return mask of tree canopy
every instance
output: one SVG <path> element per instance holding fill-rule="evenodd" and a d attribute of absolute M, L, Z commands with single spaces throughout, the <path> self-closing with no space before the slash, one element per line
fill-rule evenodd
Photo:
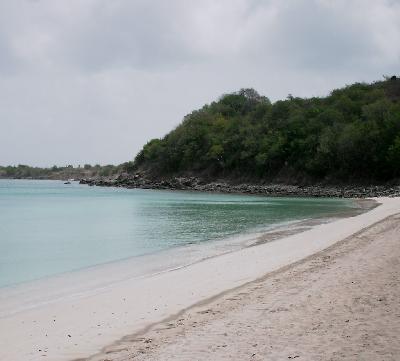
<path fill-rule="evenodd" d="M 31 167 L 27 165 L 9 166 L 0 166 L 0 178 L 33 179 L 68 179 L 72 178 L 77 179 L 83 178 L 104 177 L 111 177 L 116 176 L 122 173 L 126 173 L 131 171 L 133 166 L 133 162 L 126 162 L 117 166 L 113 165 L 102 165 L 104 166 L 97 165 L 93 166 L 89 164 L 82 166 L 74 167 L 70 165 L 59 167 L 55 165 L 50 168 Z"/>
<path fill-rule="evenodd" d="M 271 103 L 268 98 L 261 96 L 253 89 L 243 89 L 237 92 L 224 95 L 214 102 L 185 116 L 181 124 L 161 139 L 154 139 L 148 142 L 135 158 L 134 167 L 145 170 L 155 176 L 195 173 L 215 177 L 229 177 L 241 174 L 256 179 L 274 179 L 285 174 L 291 177 L 309 179 L 383 181 L 400 177 L 400 79 L 393 77 L 370 84 L 357 83 L 331 92 L 327 97 L 303 99 L 289 95 L 287 99 Z"/>

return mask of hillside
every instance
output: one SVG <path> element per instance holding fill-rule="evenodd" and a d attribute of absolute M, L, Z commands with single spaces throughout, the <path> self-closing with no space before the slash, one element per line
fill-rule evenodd
<path fill-rule="evenodd" d="M 235 93 L 223 95 L 220 99 L 187 115 L 179 126 L 162 138 L 149 141 L 137 155 L 134 162 L 135 169 L 154 179 L 161 179 L 173 176 L 194 176 L 209 180 L 222 179 L 239 179 L 243 181 L 269 181 L 289 183 L 308 183 L 316 181 L 336 182 L 386 182 L 400 177 L 400 79 L 392 77 L 370 84 L 358 83 L 332 91 L 328 97 L 303 99 L 289 95 L 287 99 L 271 103 L 267 97 L 261 96 L 253 89 L 243 89 Z"/>

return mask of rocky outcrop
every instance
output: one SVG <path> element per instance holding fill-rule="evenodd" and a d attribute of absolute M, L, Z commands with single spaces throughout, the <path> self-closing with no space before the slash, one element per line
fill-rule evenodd
<path fill-rule="evenodd" d="M 182 190 L 229 193 L 250 194 L 256 194 L 270 196 L 322 197 L 359 198 L 381 197 L 388 196 L 400 196 L 400 186 L 378 185 L 362 186 L 356 185 L 334 186 L 318 184 L 309 186 L 277 184 L 233 184 L 226 182 L 207 182 L 195 177 L 174 177 L 166 179 L 155 180 L 149 179 L 140 174 L 133 175 L 122 175 L 113 179 L 81 179 L 79 183 L 91 186 L 120 187 L 127 188 L 153 189 Z"/>

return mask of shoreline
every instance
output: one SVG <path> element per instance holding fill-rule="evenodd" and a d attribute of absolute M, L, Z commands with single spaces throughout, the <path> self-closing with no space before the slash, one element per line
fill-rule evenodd
<path fill-rule="evenodd" d="M 151 254 L 132 256 L 122 259 L 94 265 L 79 269 L 46 276 L 41 278 L 8 285 L 0 287 L 0 318 L 12 315 L 28 309 L 47 304 L 53 303 L 59 298 L 98 290 L 122 281 L 152 277 L 160 274 L 183 269 L 210 259 L 241 250 L 249 247 L 253 247 L 307 231 L 318 225 L 329 223 L 341 219 L 356 216 L 373 209 L 381 204 L 372 199 L 358 199 L 353 201 L 357 206 L 333 215 L 326 215 L 274 224 L 263 230 L 254 230 L 247 233 L 241 233 L 222 239 L 203 242 L 199 244 L 188 244 L 158 251 Z M 33 305 L 30 296 L 28 304 L 20 304 L 19 308 L 10 312 L 10 309 L 14 309 L 13 301 L 18 303 L 18 298 L 25 297 L 33 290 L 39 290 L 47 296 L 42 300 L 39 296 Z M 184 259 L 185 262 L 171 262 L 167 265 L 163 260 L 171 258 Z M 63 284 L 63 292 L 58 292 L 58 283 Z M 82 283 L 83 287 L 73 287 L 74 284 Z M 152 266 L 145 268 L 141 267 L 144 263 Z M 188 253 L 198 255 L 188 257 Z M 101 278 L 101 282 L 94 281 Z M 49 291 L 54 288 L 54 292 Z"/>
<path fill-rule="evenodd" d="M 398 245 L 400 238 L 400 214 L 397 213 L 371 225 L 317 253 L 267 274 L 260 278 L 194 305 L 167 319 L 133 335 L 128 336 L 107 347 L 100 353 L 91 357 L 87 361 L 135 361 L 240 360 L 272 360 L 291 359 L 323 361 L 328 360 L 397 360 L 400 350 L 400 306 L 399 302 L 400 290 L 398 286 L 400 265 L 398 259 L 400 252 Z"/>
<path fill-rule="evenodd" d="M 84 295 L 77 299 L 60 299 L 57 303 L 23 312 L 2 320 L 3 333 L 7 335 L 0 343 L 0 356 L 5 359 L 27 359 L 32 360 L 41 359 L 45 355 L 53 360 L 67 360 L 87 357 L 119 339 L 163 320 L 197 303 L 231 289 L 252 281 L 268 273 L 309 256 L 374 223 L 400 211 L 400 200 L 393 198 L 378 199 L 382 205 L 360 215 L 320 225 L 301 233 L 285 237 L 278 242 L 270 242 L 232 252 L 191 265 L 184 269 L 180 269 L 140 280 L 126 280 L 107 286 L 99 293 Z M 16 338 L 21 341 L 17 348 L 15 344 Z M 238 269 L 237 264 L 241 264 L 241 270 Z"/>
<path fill-rule="evenodd" d="M 49 281 L 58 280 L 63 281 L 62 278 L 77 278 L 78 274 L 89 273 L 95 273 L 103 268 L 109 268 L 110 273 L 117 273 L 126 274 L 126 277 L 121 277 L 121 279 L 153 276 L 159 273 L 168 272 L 180 268 L 188 267 L 193 264 L 201 262 L 207 259 L 216 257 L 248 247 L 252 247 L 264 243 L 306 231 L 317 225 L 332 222 L 339 219 L 355 216 L 367 212 L 380 204 L 376 201 L 371 199 L 356 199 L 351 202 L 356 206 L 352 206 L 337 213 L 314 216 L 309 218 L 299 219 L 274 223 L 268 226 L 263 226 L 221 238 L 204 241 L 197 243 L 190 243 L 156 251 L 152 253 L 132 256 L 97 264 L 90 265 L 85 267 L 63 272 L 44 276 L 43 277 L 15 283 L 8 284 L 0 286 L 0 302 L 2 292 L 13 289 L 24 288 L 25 286 L 38 285 Z M 158 262 L 162 261 L 161 258 L 169 258 L 177 256 L 181 259 L 185 259 L 186 262 L 177 264 L 174 263 L 168 266 L 164 264 L 137 274 L 128 271 L 128 267 L 135 267 L 135 262 L 155 263 L 154 259 Z M 197 254 L 197 257 L 188 257 L 186 260 L 185 254 L 186 252 Z M 114 265 L 121 265 L 126 264 L 123 268 L 112 269 Z M 119 282 L 120 279 L 108 282 L 110 283 Z M 0 306 L 0 319 L 2 316 L 2 309 Z"/>
<path fill-rule="evenodd" d="M 173 177 L 168 179 L 152 180 L 142 177 L 132 176 L 119 176 L 116 178 L 84 178 L 76 179 L 72 180 L 88 186 L 109 187 L 132 189 L 166 190 L 171 191 L 187 191 L 213 193 L 230 194 L 256 195 L 274 197 L 315 197 L 365 199 L 383 197 L 400 197 L 400 187 L 399 182 L 386 184 L 340 184 L 316 183 L 312 185 L 296 185 L 284 183 L 270 182 L 260 183 L 236 182 L 234 183 L 223 180 L 217 181 L 205 181 L 199 178 L 193 177 Z M 31 180 L 44 181 L 48 180 L 53 181 L 65 182 L 65 179 L 41 178 L 0 178 L 0 180 Z"/>
<path fill-rule="evenodd" d="M 133 189 L 172 190 L 193 191 L 217 193 L 257 195 L 275 197 L 318 197 L 341 198 L 372 198 L 394 196 L 400 196 L 400 185 L 387 184 L 385 185 L 363 185 L 353 184 L 341 185 L 317 183 L 313 185 L 294 185 L 283 183 L 234 183 L 223 180 L 217 181 L 206 181 L 196 177 L 174 177 L 166 179 L 154 180 L 149 179 L 140 175 L 132 176 L 120 176 L 114 179 L 94 178 L 84 178 L 79 180 L 79 184 L 85 184 L 89 186 L 113 187 Z"/>

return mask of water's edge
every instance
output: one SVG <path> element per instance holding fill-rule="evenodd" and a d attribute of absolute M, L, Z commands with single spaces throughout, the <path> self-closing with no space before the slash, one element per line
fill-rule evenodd
<path fill-rule="evenodd" d="M 145 269 L 137 266 L 138 257 L 132 257 L 103 264 L 94 265 L 89 267 L 18 284 L 0 288 L 0 319 L 27 310 L 56 302 L 60 299 L 77 299 L 104 292 L 115 284 L 131 280 L 146 278 L 188 267 L 225 254 L 235 252 L 248 247 L 254 247 L 269 242 L 274 242 L 286 237 L 307 231 L 319 225 L 333 222 L 343 218 L 353 217 L 368 211 L 379 205 L 374 199 L 354 200 L 358 207 L 345 211 L 332 217 L 322 216 L 273 225 L 267 231 L 241 234 L 219 242 L 216 248 L 212 241 L 208 241 L 209 251 L 204 253 L 205 244 L 187 245 L 172 249 L 164 250 L 154 254 L 139 257 L 143 262 L 151 266 Z M 159 261 L 172 258 L 185 261 L 167 264 Z M 191 258 L 186 256 L 191 252 L 196 255 Z"/>

